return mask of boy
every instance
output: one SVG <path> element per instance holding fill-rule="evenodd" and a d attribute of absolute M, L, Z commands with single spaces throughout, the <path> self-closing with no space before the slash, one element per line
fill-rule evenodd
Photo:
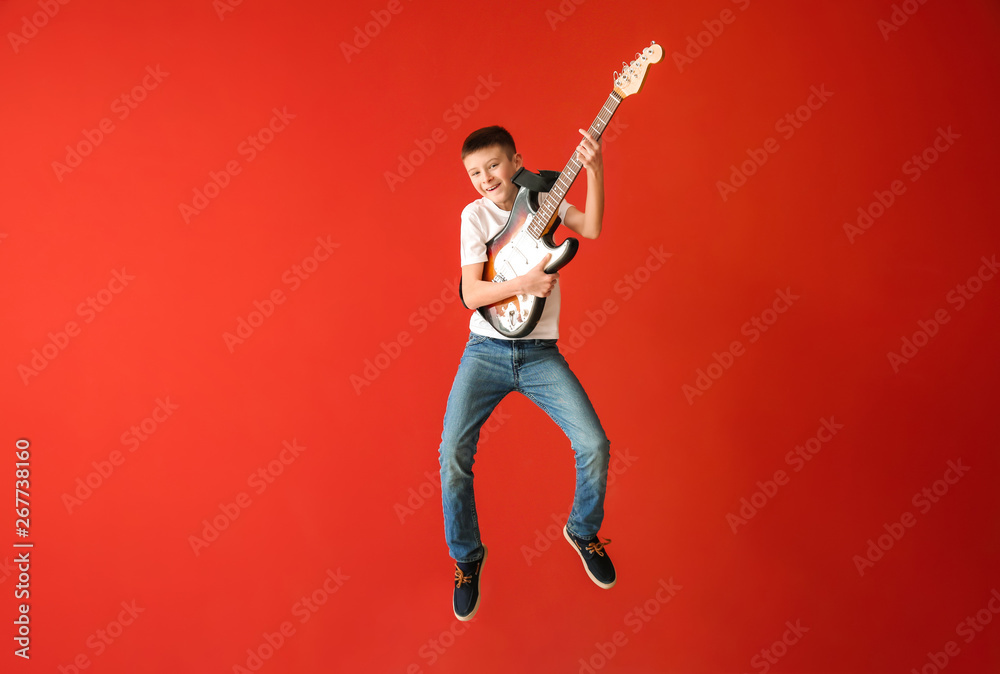
<path fill-rule="evenodd" d="M 548 298 L 537 326 L 523 339 L 506 339 L 474 310 L 470 323 L 471 333 L 448 399 L 439 454 L 446 540 L 456 565 L 453 598 L 454 613 L 460 621 L 472 620 L 479 607 L 481 574 L 488 550 L 481 543 L 474 496 L 472 467 L 481 428 L 501 399 L 514 390 L 523 393 L 551 417 L 569 437 L 575 455 L 577 476 L 573 508 L 562 533 L 582 558 L 587 575 L 602 588 L 611 588 L 616 582 L 615 570 L 597 533 L 603 519 L 610 444 L 588 397 L 556 347 L 560 301 L 558 275 L 543 272 L 548 256 L 528 273 L 501 283 L 482 281 L 483 265 L 487 259 L 485 243 L 504 227 L 519 188 L 510 180 L 523 163 L 510 134 L 500 126 L 490 126 L 471 133 L 462 146 L 462 159 L 471 182 L 482 197 L 464 208 L 461 219 L 461 250 L 463 301 L 472 310 L 520 293 Z M 601 233 L 603 213 L 603 165 L 600 146 L 582 129 L 583 138 L 576 152 L 587 173 L 588 193 L 585 213 L 563 201 L 558 211 L 564 225 L 582 237 L 594 239 Z"/>

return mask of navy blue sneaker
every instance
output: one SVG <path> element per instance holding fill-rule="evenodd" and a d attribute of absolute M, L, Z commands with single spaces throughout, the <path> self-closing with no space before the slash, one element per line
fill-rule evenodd
<path fill-rule="evenodd" d="M 563 532 L 566 539 L 574 548 L 581 557 L 587 574 L 594 583 L 605 589 L 609 589 L 616 584 L 616 574 L 614 566 L 605 549 L 605 545 L 611 542 L 610 540 L 601 541 L 596 535 L 586 539 L 576 537 L 564 526 Z"/>
<path fill-rule="evenodd" d="M 461 621 L 468 621 L 472 619 L 478 610 L 481 597 L 480 590 L 480 582 L 483 565 L 487 557 L 487 548 L 483 546 L 483 557 L 479 560 L 467 563 L 456 562 L 453 601 L 453 608 L 456 618 Z"/>

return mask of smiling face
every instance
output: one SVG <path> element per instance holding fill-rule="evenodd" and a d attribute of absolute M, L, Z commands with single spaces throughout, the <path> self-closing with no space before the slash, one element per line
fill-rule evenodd
<path fill-rule="evenodd" d="M 510 157 L 504 149 L 499 146 L 490 146 L 471 153 L 464 158 L 463 163 L 473 185 L 481 195 L 486 197 L 503 210 L 511 211 L 518 189 L 510 180 L 522 165 L 521 155 L 517 153 Z"/>

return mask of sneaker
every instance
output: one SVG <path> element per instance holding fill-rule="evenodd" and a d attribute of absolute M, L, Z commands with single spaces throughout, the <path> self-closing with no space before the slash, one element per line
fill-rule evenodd
<path fill-rule="evenodd" d="M 480 582 L 483 565 L 487 557 L 487 548 L 483 546 L 483 557 L 479 560 L 467 563 L 456 562 L 453 599 L 453 608 L 456 618 L 461 621 L 468 621 L 472 619 L 478 610 L 481 596 L 480 591 Z"/>
<path fill-rule="evenodd" d="M 566 539 L 574 548 L 581 557 L 587 574 L 594 583 L 605 589 L 609 589 L 616 584 L 616 574 L 614 566 L 605 549 L 605 545 L 611 542 L 610 540 L 601 541 L 596 535 L 587 539 L 575 537 L 565 526 L 563 532 Z"/>

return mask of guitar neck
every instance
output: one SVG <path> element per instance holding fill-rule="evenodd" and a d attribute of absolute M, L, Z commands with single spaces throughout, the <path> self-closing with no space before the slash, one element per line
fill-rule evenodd
<path fill-rule="evenodd" d="M 576 152 L 574 152 L 541 206 L 528 229 L 536 238 L 544 234 L 571 186 L 576 179 L 582 167 Z M 588 132 L 598 142 L 623 98 L 613 90 L 590 127 Z"/>

